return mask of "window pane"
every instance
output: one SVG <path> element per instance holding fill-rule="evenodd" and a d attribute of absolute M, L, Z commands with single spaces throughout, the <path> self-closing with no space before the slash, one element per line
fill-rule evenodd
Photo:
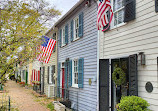
<path fill-rule="evenodd" d="M 121 9 L 118 13 L 118 24 L 122 23 L 123 21 L 124 15 L 124 11 L 122 10 Z"/>

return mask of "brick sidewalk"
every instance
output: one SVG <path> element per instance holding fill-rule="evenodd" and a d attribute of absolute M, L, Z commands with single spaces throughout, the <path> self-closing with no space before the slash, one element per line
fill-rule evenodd
<path fill-rule="evenodd" d="M 31 94 L 29 90 L 28 90 L 23 87 L 19 87 L 21 86 L 16 83 L 14 82 L 16 81 L 7 81 L 6 85 L 5 83 L 6 87 L 6 90 L 9 91 L 8 94 L 11 98 L 11 101 L 15 102 L 16 107 L 20 110 L 18 111 L 49 111 L 49 110 L 45 108 L 45 107 L 38 103 L 34 101 L 34 99 L 35 97 Z"/>

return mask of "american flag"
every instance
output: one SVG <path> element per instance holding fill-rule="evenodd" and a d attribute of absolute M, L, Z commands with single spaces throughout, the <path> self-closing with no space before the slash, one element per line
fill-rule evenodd
<path fill-rule="evenodd" d="M 37 57 L 37 59 L 41 62 L 48 63 L 52 53 L 54 47 L 56 43 L 56 40 L 54 40 L 45 36 L 42 37 L 43 44 L 41 44 L 39 51 L 40 49 L 40 53 Z"/>
<path fill-rule="evenodd" d="M 104 31 L 108 29 L 113 17 L 113 12 L 111 8 L 111 5 L 110 0 L 99 0 L 98 7 L 97 23 L 98 30 L 101 30 L 99 29 L 107 25 L 108 23 L 108 27 L 105 29 L 101 31 Z M 110 11 L 110 22 L 108 19 L 107 12 Z"/>

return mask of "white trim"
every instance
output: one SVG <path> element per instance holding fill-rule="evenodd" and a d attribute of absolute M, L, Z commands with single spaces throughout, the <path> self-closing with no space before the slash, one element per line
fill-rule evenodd
<path fill-rule="evenodd" d="M 66 45 L 65 42 L 65 24 L 62 29 L 61 27 L 62 32 L 61 37 L 61 47 L 64 47 Z M 63 40 L 63 38 L 64 38 L 64 39 Z"/>
<path fill-rule="evenodd" d="M 114 24 L 114 17 L 115 15 L 113 15 L 113 18 L 110 26 L 110 30 L 120 27 L 126 24 L 127 23 L 123 22 L 119 24 L 118 23 L 115 27 Z M 119 11 L 125 8 L 125 6 L 122 7 L 116 11 L 115 12 L 113 8 L 114 8 L 113 4 L 114 5 L 113 1 L 115 0 L 111 0 L 112 7 L 113 13 L 114 14 L 114 13 Z"/>
<path fill-rule="evenodd" d="M 73 59 L 72 62 L 72 87 L 76 88 L 80 88 L 78 86 L 78 84 L 74 84 L 74 60 L 77 60 L 78 62 L 78 59 Z"/>
<path fill-rule="evenodd" d="M 79 35 L 78 37 L 79 33 L 79 16 L 77 16 L 73 19 L 74 25 L 73 23 L 73 28 L 74 34 L 73 32 L 74 36 L 73 34 L 74 38 L 73 41 L 75 41 L 79 39 Z M 76 35 L 76 27 L 75 29 L 76 25 L 75 23 L 76 19 L 78 19 L 78 27 L 77 38 Z"/>
<path fill-rule="evenodd" d="M 100 37 L 99 33 L 100 34 L 98 30 L 98 36 L 97 40 L 98 38 L 97 47 L 97 111 L 99 111 L 99 57 L 100 59 L 99 55 L 100 57 L 99 51 L 100 53 L 100 49 L 99 46 L 100 42 L 99 35 Z"/>

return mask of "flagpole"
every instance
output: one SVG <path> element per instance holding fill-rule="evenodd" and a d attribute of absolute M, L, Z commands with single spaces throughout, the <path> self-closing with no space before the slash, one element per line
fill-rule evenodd
<path fill-rule="evenodd" d="M 99 38 L 100 33 L 98 29 L 97 45 L 97 111 L 99 111 L 99 58 L 100 54 L 99 56 L 100 49 L 99 46 L 100 41 Z"/>

